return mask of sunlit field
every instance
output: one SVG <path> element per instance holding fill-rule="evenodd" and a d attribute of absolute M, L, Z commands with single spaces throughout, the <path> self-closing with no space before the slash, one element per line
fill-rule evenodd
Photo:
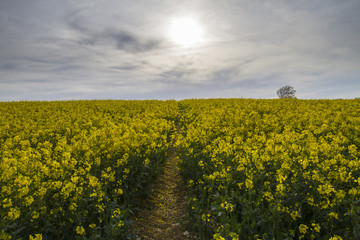
<path fill-rule="evenodd" d="M 150 185 L 163 168 L 167 151 L 175 139 L 176 152 L 180 160 L 180 170 L 188 189 L 188 216 L 196 233 L 200 239 L 234 240 L 239 239 L 360 239 L 360 164 L 359 160 L 360 136 L 360 100 L 310 100 L 288 99 L 265 100 L 245 99 L 205 99 L 201 100 L 163 101 L 128 101 L 114 100 L 92 101 L 16 102 L 0 102 L 0 239 L 132 239 L 134 214 L 151 190 Z"/>

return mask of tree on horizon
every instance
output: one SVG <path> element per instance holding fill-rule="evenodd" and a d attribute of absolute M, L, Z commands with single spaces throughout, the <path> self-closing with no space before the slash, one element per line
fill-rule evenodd
<path fill-rule="evenodd" d="M 283 87 L 278 90 L 277 89 L 277 94 L 279 98 L 291 98 L 295 99 L 296 98 L 295 95 L 296 90 L 291 86 L 288 85 Z"/>

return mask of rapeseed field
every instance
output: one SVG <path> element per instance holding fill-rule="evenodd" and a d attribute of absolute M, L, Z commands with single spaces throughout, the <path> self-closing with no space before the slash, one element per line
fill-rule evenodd
<path fill-rule="evenodd" d="M 177 103 L 173 101 L 70 101 L 66 102 L 18 102 L 0 103 L 0 217 L 0 239 L 118 239 L 126 236 L 131 222 L 130 217 L 139 200 L 147 194 L 150 184 L 162 167 L 174 127 L 174 118 L 177 113 Z"/>
<path fill-rule="evenodd" d="M 262 100 L 240 99 L 188 100 L 180 102 L 182 131 L 178 144 L 182 173 L 186 180 L 190 191 L 189 206 L 193 222 L 204 239 L 264 239 L 360 239 L 360 163 L 359 159 L 360 133 L 360 100 L 302 100 L 292 99 Z"/>
<path fill-rule="evenodd" d="M 260 240 L 273 239 L 360 239 L 360 100 L 310 100 L 288 99 L 265 100 L 251 99 L 197 99 L 177 101 L 123 101 L 119 100 L 36 102 L 4 102 L 0 104 L 0 239 L 131 239 L 132 224 L 135 212 L 148 194 L 154 178 L 162 171 L 167 152 L 177 134 L 175 145 L 180 162 L 180 171 L 188 187 L 188 200 L 189 216 L 195 230 L 201 239 L 231 240 L 242 239 Z"/>

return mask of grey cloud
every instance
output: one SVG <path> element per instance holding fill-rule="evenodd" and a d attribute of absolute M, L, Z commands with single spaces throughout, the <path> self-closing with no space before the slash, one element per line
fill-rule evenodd
<path fill-rule="evenodd" d="M 139 66 L 133 65 L 125 65 L 121 66 L 113 66 L 110 68 L 123 71 L 134 70 L 139 68 Z"/>
<path fill-rule="evenodd" d="M 211 72 L 210 78 L 213 82 L 220 83 L 225 83 L 229 82 L 235 78 L 239 77 L 239 69 L 236 67 L 229 67 L 227 68 L 218 70 L 212 73 Z"/>
<path fill-rule="evenodd" d="M 153 50 L 159 48 L 160 46 L 161 41 L 153 39 L 142 39 L 139 37 L 129 32 L 123 31 L 120 31 L 116 32 L 112 32 L 108 35 L 116 41 L 116 46 L 119 50 L 123 50 L 127 52 L 133 53 L 140 52 L 145 52 Z"/>
<path fill-rule="evenodd" d="M 42 64 L 46 65 L 55 64 L 53 65 L 60 64 L 66 64 L 70 62 L 71 62 L 72 59 L 68 58 L 63 58 L 45 57 L 41 58 L 37 57 L 27 57 L 23 59 L 28 62 Z"/>
<path fill-rule="evenodd" d="M 52 82 L 47 79 L 25 79 L 21 81 L 17 81 L 18 84 L 48 84 Z"/>
<path fill-rule="evenodd" d="M 159 74 L 159 75 L 163 80 L 163 82 L 169 82 L 174 83 L 178 82 L 180 83 L 185 81 L 189 82 L 188 80 L 195 77 L 195 74 L 199 71 L 195 68 L 194 64 L 193 59 L 186 59 L 185 61 L 178 63 L 175 67 L 171 67 L 170 69 Z"/>
<path fill-rule="evenodd" d="M 81 69 L 84 69 L 84 67 L 80 65 L 79 65 L 65 64 L 67 65 L 63 65 L 58 67 L 54 69 L 55 72 L 59 72 L 74 71 Z"/>
<path fill-rule="evenodd" d="M 184 77 L 188 77 L 192 75 L 195 71 L 194 69 L 190 69 L 174 68 L 174 69 L 161 73 L 160 76 L 166 79 L 183 79 Z"/>
<path fill-rule="evenodd" d="M 216 89 L 237 89 L 239 88 L 251 90 L 256 89 L 268 88 L 276 82 L 281 81 L 282 77 L 281 74 L 271 74 L 267 75 L 262 78 L 249 78 L 251 77 L 241 75 L 240 68 L 233 66 L 235 67 L 231 67 L 218 70 L 212 73 L 209 78 L 212 81 L 207 81 L 207 87 L 210 89 L 218 88 Z"/>
<path fill-rule="evenodd" d="M 16 69 L 18 65 L 17 64 L 7 63 L 2 63 L 4 64 L 0 64 L 0 70 L 11 70 Z"/>
<path fill-rule="evenodd" d="M 161 46 L 162 41 L 159 39 L 154 39 L 142 36 L 126 30 L 116 29 L 108 29 L 100 31 L 91 29 L 82 25 L 74 20 L 69 22 L 69 26 L 74 30 L 79 32 L 82 34 L 82 38 L 78 42 L 85 45 L 101 45 L 114 44 L 117 49 L 123 51 L 130 53 L 138 53 L 151 51 L 157 49 Z"/>

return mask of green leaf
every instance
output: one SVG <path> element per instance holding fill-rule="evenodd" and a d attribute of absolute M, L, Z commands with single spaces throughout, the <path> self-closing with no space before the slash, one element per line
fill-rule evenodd
<path fill-rule="evenodd" d="M 360 224 L 355 224 L 353 228 L 353 232 L 355 239 L 356 240 L 360 240 Z"/>

